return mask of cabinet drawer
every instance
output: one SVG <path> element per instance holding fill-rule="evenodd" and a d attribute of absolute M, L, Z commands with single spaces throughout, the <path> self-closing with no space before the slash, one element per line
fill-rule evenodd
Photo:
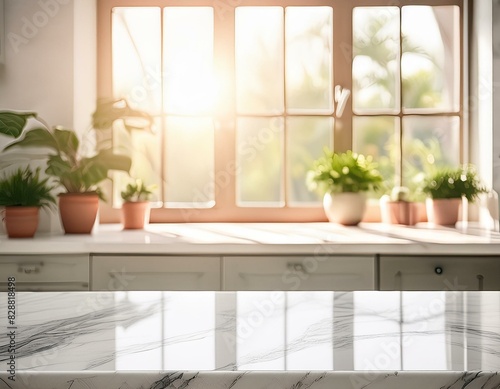
<path fill-rule="evenodd" d="M 88 290 L 89 286 L 89 259 L 88 255 L 82 254 L 74 255 L 4 255 L 0 256 L 0 290 L 5 292 L 7 285 L 7 277 L 15 277 L 16 281 L 16 290 L 21 291 L 59 291 Z"/>
<path fill-rule="evenodd" d="M 160 256 L 92 256 L 92 274 L 91 289 L 102 291 L 125 290 L 149 290 L 153 291 L 170 290 L 220 290 L 220 257 Z"/>
<path fill-rule="evenodd" d="M 327 290 L 331 291 L 370 290 L 375 289 L 375 257 L 367 256 L 271 256 L 247 257 L 223 257 L 223 286 L 224 290 Z"/>
<path fill-rule="evenodd" d="M 483 257 L 461 256 L 448 257 L 432 256 L 398 256 L 390 257 L 382 256 L 380 260 L 380 290 L 387 290 L 500 290 L 500 257 Z"/>

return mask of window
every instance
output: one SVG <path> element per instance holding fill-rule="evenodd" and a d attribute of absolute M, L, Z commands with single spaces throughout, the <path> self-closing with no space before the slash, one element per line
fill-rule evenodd
<path fill-rule="evenodd" d="M 325 221 L 320 195 L 307 191 L 304 178 L 311 163 L 327 146 L 342 151 L 349 149 L 374 156 L 389 184 L 415 186 L 414 178 L 430 164 L 456 164 L 462 159 L 463 118 L 462 41 L 462 2 L 458 0 L 427 1 L 372 1 L 312 0 L 307 2 L 250 0 L 174 0 L 160 1 L 107 0 L 99 2 L 99 96 L 125 97 L 134 107 L 146 110 L 155 117 L 155 130 L 150 133 L 128 132 L 120 128 L 113 128 L 113 142 L 133 154 L 132 175 L 157 185 L 156 200 L 160 206 L 152 212 L 152 221 Z M 114 190 L 117 195 L 125 177 L 116 177 Z"/>

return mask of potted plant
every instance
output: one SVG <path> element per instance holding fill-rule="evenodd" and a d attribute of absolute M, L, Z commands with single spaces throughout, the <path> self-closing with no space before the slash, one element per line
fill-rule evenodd
<path fill-rule="evenodd" d="M 153 185 L 146 186 L 140 179 L 137 179 L 132 183 L 127 184 L 126 189 L 121 192 L 121 196 L 124 201 L 122 205 L 122 216 L 124 227 L 124 229 L 142 229 L 149 219 L 150 204 L 149 200 L 153 192 L 152 191 L 155 186 Z"/>
<path fill-rule="evenodd" d="M 412 195 L 409 188 L 404 186 L 394 186 L 390 193 L 385 195 L 380 198 L 380 202 L 381 218 L 383 223 L 391 224 L 412 225 L 416 224 L 421 218 L 419 210 L 419 203 L 412 200 Z"/>
<path fill-rule="evenodd" d="M 10 175 L 5 175 L 0 181 L 0 206 L 5 206 L 4 216 L 5 226 L 7 233 L 10 238 L 24 238 L 33 237 L 37 229 L 39 221 L 39 212 L 40 208 L 47 208 L 56 204 L 55 199 L 51 192 L 55 188 L 48 184 L 48 178 L 40 179 L 40 167 L 33 172 L 28 166 L 25 169 L 19 168 Z"/>
<path fill-rule="evenodd" d="M 73 130 L 58 127 L 50 129 L 46 126 L 38 126 L 25 132 L 23 131 L 28 118 L 37 117 L 35 113 L 23 114 L 12 112 L 0 112 L 0 133 L 16 138 L 4 150 L 16 147 L 48 149 L 46 174 L 55 177 L 57 182 L 66 190 L 59 195 L 59 209 L 63 226 L 66 233 L 90 233 L 95 222 L 99 203 L 99 199 L 105 199 L 100 187 L 101 182 L 108 178 L 108 171 L 113 170 L 129 171 L 131 166 L 131 158 L 125 155 L 116 154 L 112 148 L 99 145 L 98 151 L 88 155 L 83 153 L 79 139 Z"/>
<path fill-rule="evenodd" d="M 428 221 L 434 224 L 443 225 L 455 225 L 458 219 L 460 206 L 463 198 L 470 202 L 474 201 L 480 193 L 486 192 L 486 188 L 482 184 L 473 165 L 465 165 L 464 167 L 452 168 L 439 168 L 423 180 L 422 190 L 428 197 L 426 202 Z"/>
<path fill-rule="evenodd" d="M 344 153 L 338 153 L 325 148 L 323 156 L 313 162 L 312 168 L 307 174 L 307 183 L 309 190 L 317 190 L 324 194 L 323 203 L 326 215 L 330 221 L 346 225 L 356 225 L 362 220 L 366 207 L 366 192 L 378 189 L 383 181 L 382 176 L 376 168 L 377 164 L 373 162 L 372 157 L 355 153 L 350 150 Z"/>

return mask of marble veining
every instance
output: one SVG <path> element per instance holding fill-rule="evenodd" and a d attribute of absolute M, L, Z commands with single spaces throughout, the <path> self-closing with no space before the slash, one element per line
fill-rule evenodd
<path fill-rule="evenodd" d="M 207 372 L 175 371 L 173 372 L 127 372 L 110 374 L 104 373 L 61 373 L 57 375 L 40 373 L 24 373 L 15 383 L 11 383 L 0 377 L 0 389 L 104 389 L 164 389 L 168 388 L 185 389 L 253 389 L 257 388 L 276 389 L 389 389 L 411 388 L 420 389 L 497 389 L 500 385 L 500 377 L 497 373 L 476 371 L 466 372 L 417 373 L 401 372 L 379 372 L 368 374 L 356 372 L 315 372 L 317 371 L 279 373 L 275 372 L 247 372 L 243 373 L 229 372 Z"/>
<path fill-rule="evenodd" d="M 386 388 L 407 387 L 407 380 L 430 380 L 425 388 L 500 388 L 500 292 L 362 292 L 121 292 L 17 293 L 15 325 L 0 324 L 0 388 L 192 388 L 329 388 L 341 381 L 340 388 Z M 7 318 L 7 293 L 0 293 L 0 318 Z M 9 380 L 8 362 L 13 354 L 15 362 L 15 382 Z"/>

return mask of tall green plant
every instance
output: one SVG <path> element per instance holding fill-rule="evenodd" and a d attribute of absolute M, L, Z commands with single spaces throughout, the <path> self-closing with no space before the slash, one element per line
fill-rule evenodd
<path fill-rule="evenodd" d="M 108 177 L 108 170 L 116 170 L 129 171 L 131 166 L 131 160 L 128 156 L 115 154 L 111 148 L 100 149 L 95 155 L 88 157 L 80 156 L 80 142 L 73 130 L 55 128 L 51 130 L 44 128 L 36 128 L 29 131 L 21 138 L 8 145 L 5 150 L 15 147 L 36 148 L 46 148 L 50 150 L 47 159 L 47 174 L 55 177 L 57 182 L 65 188 L 68 193 L 97 192 L 103 199 L 99 184 Z"/>
<path fill-rule="evenodd" d="M 55 177 L 56 181 L 70 193 L 97 192 L 102 199 L 105 199 L 99 186 L 108 176 L 109 170 L 117 170 L 129 172 L 131 165 L 131 157 L 115 153 L 112 148 L 100 145 L 99 150 L 92 155 L 83 155 L 79 138 L 73 130 L 58 127 L 51 129 L 43 126 L 39 126 L 24 132 L 28 119 L 33 118 L 39 120 L 36 113 L 21 113 L 9 111 L 0 111 L 0 133 L 16 139 L 3 150 L 20 147 L 27 148 L 49 149 L 46 157 L 47 163 L 46 174 Z"/>

